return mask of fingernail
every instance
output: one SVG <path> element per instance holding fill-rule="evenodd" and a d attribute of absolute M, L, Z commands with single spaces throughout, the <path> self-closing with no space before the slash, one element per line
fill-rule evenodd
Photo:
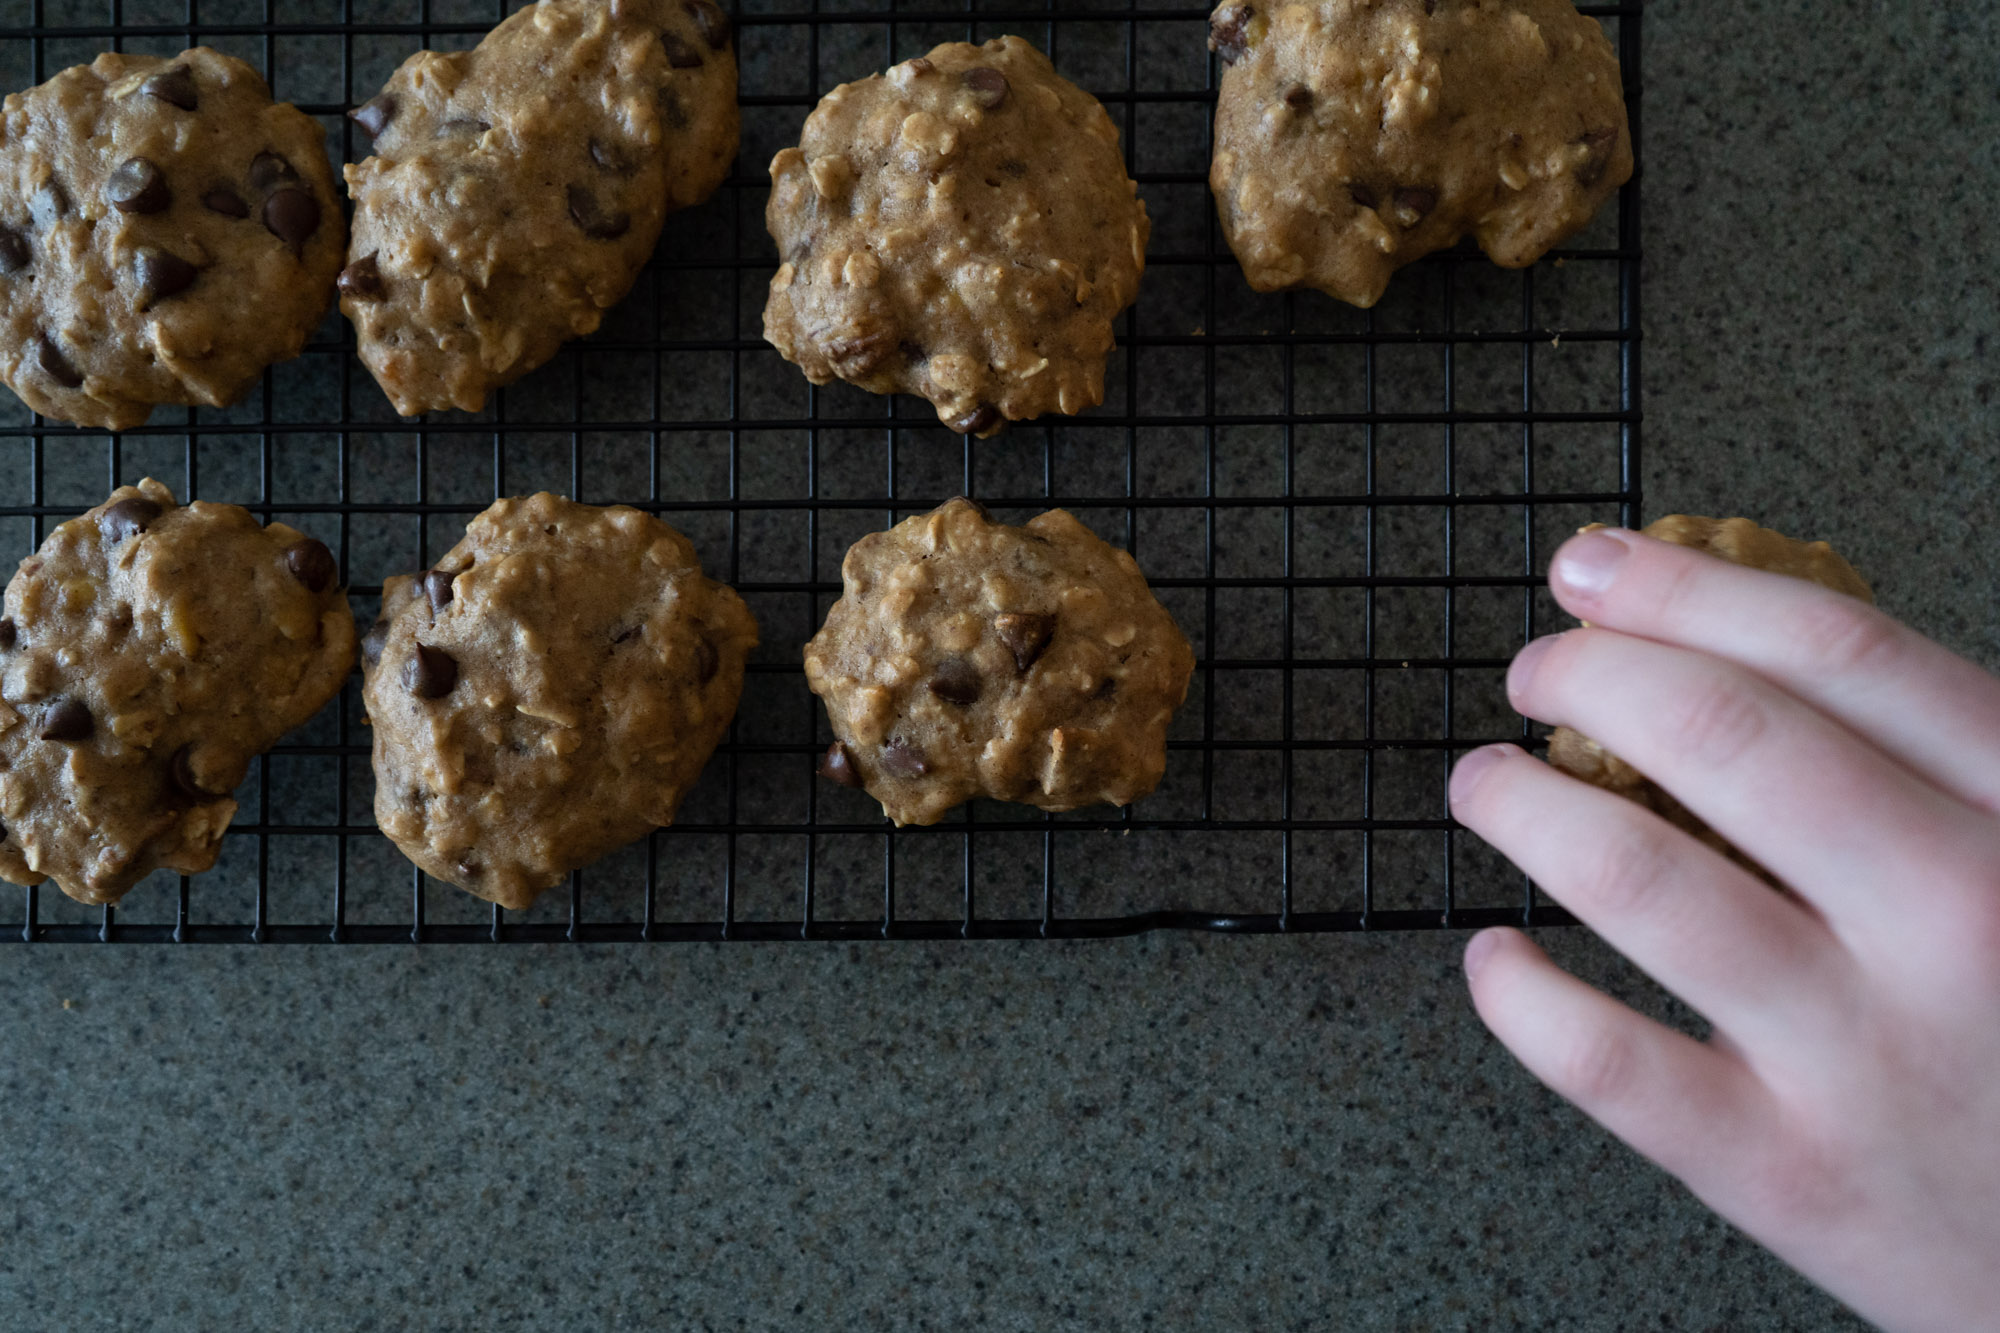
<path fill-rule="evenodd" d="M 1463 756 L 1452 770 L 1448 786 L 1449 802 L 1455 807 L 1467 800 L 1485 773 L 1509 754 L 1512 747 L 1502 744 L 1495 744 L 1476 749 Z"/>
<path fill-rule="evenodd" d="M 1476 934 L 1467 944 L 1463 958 L 1463 967 L 1468 981 L 1474 983 L 1501 939 L 1501 930 L 1496 927 L 1490 927 Z"/>
<path fill-rule="evenodd" d="M 1553 645 L 1563 635 L 1553 635 L 1530 641 L 1514 659 L 1507 674 L 1507 691 L 1511 701 L 1518 701 L 1526 696 L 1536 670 Z"/>
<path fill-rule="evenodd" d="M 1550 572 L 1551 581 L 1571 591 L 1589 596 L 1599 596 L 1609 590 L 1630 553 L 1626 543 L 1606 530 L 1599 530 L 1571 539 L 1557 553 Z"/>

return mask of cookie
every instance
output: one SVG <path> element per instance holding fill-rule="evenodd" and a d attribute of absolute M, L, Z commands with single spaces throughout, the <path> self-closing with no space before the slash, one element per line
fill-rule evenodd
<path fill-rule="evenodd" d="M 290 105 L 272 103 L 267 85 L 252 67 L 206 47 L 168 58 L 107 52 L 30 90 L 8 96 L 0 113 L 0 376 L 35 412 L 88 427 L 122 430 L 142 425 L 156 404 L 226 405 L 241 396 L 270 364 L 296 356 L 331 303 L 345 232 L 319 123 Z"/>
<path fill-rule="evenodd" d="M 1113 345 L 1112 322 L 1136 295 L 1151 225 L 1119 152 L 1117 130 L 1099 102 L 1059 76 L 1043 54 L 1018 37 L 1003 37 L 979 46 L 955 42 L 829 93 L 806 120 L 800 144 L 773 157 L 767 223 L 783 262 L 772 279 L 764 319 L 765 338 L 818 385 L 839 378 L 875 393 L 906 392 L 928 399 L 951 430 L 982 437 L 1047 412 L 1075 413 L 1102 402 L 1105 357 Z"/>
<path fill-rule="evenodd" d="M 1872 604 L 1873 592 L 1851 565 L 1824 542 L 1805 543 L 1764 528 L 1745 518 L 1717 519 L 1672 514 L 1641 529 L 1646 535 L 1701 551 L 1738 564 L 1811 582 Z M 1594 741 L 1567 727 L 1559 727 L 1550 735 L 1548 757 L 1552 765 L 1587 782 L 1637 801 L 1712 848 L 1768 879 L 1768 873 L 1707 826 L 1674 797 Z M 1581 531 L 1593 531 L 1605 525 L 1592 524 Z"/>
<path fill-rule="evenodd" d="M 464 538 L 430 571 L 385 582 L 382 618 L 363 641 L 364 697 L 373 732 L 378 826 L 425 872 L 510 909 L 522 909 L 573 870 L 671 820 L 734 715 L 757 625 L 737 593 L 703 575 L 690 542 L 659 520 L 626 506 L 599 508 L 543 494 L 497 501 L 469 524 Z"/>
<path fill-rule="evenodd" d="M 487 394 L 545 364 L 565 341 L 595 331 L 605 311 L 623 298 L 654 249 L 666 213 L 706 200 L 728 174 L 738 143 L 737 70 L 729 19 L 708 0 L 541 0 L 503 20 L 470 52 L 419 51 L 401 66 L 378 95 L 348 114 L 373 140 L 373 156 L 344 170 L 355 213 L 348 265 L 340 273 L 341 310 L 355 325 L 359 354 L 399 414 L 482 407 Z"/>
<path fill-rule="evenodd" d="M 835 736 L 819 771 L 830 780 L 867 790 L 897 824 L 931 824 L 966 799 L 981 795 L 1061 811 L 1098 803 L 1126 805 L 1152 792 L 1164 774 L 1166 726 L 1186 694 L 1194 662 L 1188 640 L 1151 592 L 1131 555 L 1102 541 L 1065 510 L 1051 510 L 1018 527 L 998 523 L 978 504 L 959 498 L 854 543 L 843 560 L 844 593 L 804 652 L 807 684 L 825 703 Z"/>
<path fill-rule="evenodd" d="M 1212 13 L 1209 45 L 1223 61 L 1210 178 L 1224 233 L 1250 285 L 1259 292 L 1310 286 L 1359 307 L 1375 305 L 1395 269 L 1470 234 L 1496 264 L 1522 268 L 1583 226 L 1632 174 L 1633 157 L 1616 56 L 1597 21 L 1579 15 L 1568 0 L 1226 0 Z"/>
<path fill-rule="evenodd" d="M 199 501 L 179 507 L 167 488 L 151 479 L 116 490 L 104 504 L 56 527 L 7 584 L 0 644 L 0 877 L 27 886 L 52 877 L 69 897 L 91 904 L 114 903 L 155 868 L 195 874 L 211 867 L 237 804 L 231 797 L 251 761 L 337 695 L 355 660 L 355 630 L 333 557 L 325 545 L 277 522 L 264 527 L 243 507 Z"/>

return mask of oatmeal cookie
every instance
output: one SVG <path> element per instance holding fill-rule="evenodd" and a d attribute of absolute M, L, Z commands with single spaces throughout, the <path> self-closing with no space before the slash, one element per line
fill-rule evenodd
<path fill-rule="evenodd" d="M 1051 510 L 1018 527 L 998 523 L 980 506 L 962 497 L 855 543 L 843 560 L 844 593 L 804 652 L 808 685 L 824 700 L 836 738 L 820 764 L 823 777 L 868 791 L 897 824 L 931 824 L 969 797 L 986 796 L 1061 811 L 1095 803 L 1128 804 L 1152 792 L 1164 774 L 1166 726 L 1187 692 L 1194 661 L 1188 640 L 1153 595 L 1130 554 L 1105 543 L 1064 510 Z"/>
<path fill-rule="evenodd" d="M 1118 132 L 1098 101 L 1059 76 L 1044 55 L 1019 37 L 1003 37 L 979 46 L 955 42 L 829 93 L 806 121 L 800 144 L 773 157 L 767 223 L 781 256 L 764 315 L 765 338 L 818 385 L 837 377 L 874 393 L 907 392 L 930 400 L 942 421 L 958 433 L 990 437 L 1010 422 L 1058 411 L 1070 415 L 1102 402 L 1105 357 L 1113 345 L 1112 321 L 1135 299 L 1151 225 L 1118 149 Z"/>
<path fill-rule="evenodd" d="M 1645 535 L 1698 550 L 1738 564 L 1817 583 L 1832 590 L 1872 604 L 1872 590 L 1849 563 L 1824 542 L 1804 543 L 1758 525 L 1746 518 L 1716 519 L 1674 514 L 1657 520 L 1641 530 Z M 1567 727 L 1559 727 L 1550 735 L 1548 757 L 1552 765 L 1585 781 L 1638 802 L 1768 880 L 1768 874 L 1683 806 L 1677 799 L 1591 739 Z M 1593 531 L 1605 526 L 1593 523 L 1581 531 Z"/>
<path fill-rule="evenodd" d="M 540 0 L 505 19 L 471 52 L 419 52 L 404 63 L 377 96 L 348 114 L 373 138 L 374 155 L 344 171 L 356 212 L 349 262 L 340 274 L 341 309 L 355 325 L 360 355 L 400 415 L 450 408 L 477 411 L 488 393 L 547 363 L 563 342 L 596 330 L 606 310 L 624 297 L 655 246 L 666 213 L 704 201 L 726 177 L 738 145 L 737 68 L 729 19 L 711 0 Z"/>
<path fill-rule="evenodd" d="M 1375 305 L 1395 269 L 1470 234 L 1498 265 L 1522 268 L 1583 226 L 1632 174 L 1633 157 L 1616 56 L 1596 20 L 1579 15 L 1568 0 L 1226 0 L 1212 13 L 1209 45 L 1223 61 L 1210 180 L 1226 237 L 1252 287 L 1262 292 L 1307 285 L 1362 308 Z"/>
<path fill-rule="evenodd" d="M 464 538 L 430 571 L 385 582 L 382 618 L 363 641 L 364 696 L 373 733 L 377 824 L 424 871 L 510 909 L 522 909 L 573 870 L 671 820 L 734 715 L 757 626 L 736 592 L 703 576 L 690 542 L 666 524 L 633 508 L 588 506 L 543 493 L 498 501 L 470 522 Z"/>
<path fill-rule="evenodd" d="M 198 501 L 179 507 L 166 487 L 151 479 L 115 491 L 104 504 L 55 528 L 7 585 L 0 639 L 0 876 L 23 885 L 53 877 L 68 896 L 90 904 L 113 903 L 157 867 L 194 875 L 211 867 L 237 804 L 231 797 L 251 761 L 335 696 L 354 664 L 355 630 L 333 556 L 323 544 L 277 522 L 264 526 L 239 506 Z"/>
<path fill-rule="evenodd" d="M 205 47 L 168 57 L 105 53 L 26 92 L 8 96 L 0 113 L 0 378 L 38 413 L 88 427 L 122 430 L 142 425 L 156 404 L 224 405 L 238 399 L 269 364 L 296 356 L 330 304 L 345 233 L 319 124 L 293 106 L 273 103 L 266 83 L 249 65 Z"/>

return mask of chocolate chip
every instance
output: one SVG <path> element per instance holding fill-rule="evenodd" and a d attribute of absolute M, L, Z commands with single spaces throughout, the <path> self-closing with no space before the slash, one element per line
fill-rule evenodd
<path fill-rule="evenodd" d="M 614 645 L 623 644 L 639 637 L 643 631 L 643 627 L 635 625 L 624 629 L 615 634 L 612 641 Z"/>
<path fill-rule="evenodd" d="M 976 435 L 989 429 L 1001 419 L 998 411 L 989 404 L 982 403 L 973 410 L 948 423 L 951 430 L 964 435 Z"/>
<path fill-rule="evenodd" d="M 226 216 L 239 219 L 246 218 L 249 212 L 247 204 L 233 188 L 225 185 L 218 185 L 205 192 L 202 197 L 202 204 L 211 211 Z"/>
<path fill-rule="evenodd" d="M 112 172 L 105 187 L 106 197 L 118 211 L 130 214 L 154 214 L 165 210 L 171 203 L 171 191 L 162 172 L 151 160 L 141 157 L 127 158 Z"/>
<path fill-rule="evenodd" d="M 397 108 L 397 100 L 392 94 L 382 93 L 348 112 L 348 117 L 372 139 L 378 137 L 395 116 Z"/>
<path fill-rule="evenodd" d="M 1217 11 L 1211 19 L 1208 47 L 1219 54 L 1225 62 L 1232 64 L 1244 54 L 1248 47 L 1247 28 L 1255 12 L 1248 4 L 1237 4 Z"/>
<path fill-rule="evenodd" d="M 629 175 L 636 169 L 636 165 L 628 154 L 616 145 L 594 137 L 589 140 L 588 149 L 594 163 L 600 168 L 618 175 Z"/>
<path fill-rule="evenodd" d="M 908 340 L 904 340 L 898 343 L 898 350 L 911 365 L 919 364 L 928 359 L 928 352 L 922 345 Z"/>
<path fill-rule="evenodd" d="M 1394 191 L 1393 204 L 1397 218 L 1405 226 L 1414 226 L 1436 207 L 1437 195 L 1435 191 L 1419 187 L 1399 187 Z"/>
<path fill-rule="evenodd" d="M 825 346 L 826 356 L 844 378 L 857 379 L 870 375 L 890 360 L 901 344 L 893 324 L 863 325 L 862 331 L 852 336 L 830 339 Z"/>
<path fill-rule="evenodd" d="M 268 151 L 258 153 L 251 163 L 246 176 L 247 182 L 252 190 L 261 193 L 283 185 L 294 184 L 299 180 L 298 174 L 288 160 L 281 155 Z"/>
<path fill-rule="evenodd" d="M 1314 105 L 1314 95 L 1310 89 L 1302 85 L 1296 85 L 1286 92 L 1283 99 L 1286 105 L 1295 111 L 1302 112 L 1309 110 Z"/>
<path fill-rule="evenodd" d="M 108 546 L 115 545 L 130 537 L 143 533 L 164 512 L 157 503 L 139 496 L 131 496 L 110 504 L 99 513 L 97 521 L 103 543 Z"/>
<path fill-rule="evenodd" d="M 1422 0 L 1422 6 L 1426 16 L 1430 16 L 1435 15 L 1437 0 Z"/>
<path fill-rule="evenodd" d="M 1586 188 L 1594 187 L 1601 181 L 1607 170 L 1618 139 L 1618 132 L 1615 127 L 1591 131 L 1577 141 L 1586 147 L 1587 155 L 1575 172 L 1577 182 Z"/>
<path fill-rule="evenodd" d="M 70 212 L 71 202 L 66 191 L 59 182 L 52 179 L 43 183 L 36 191 L 30 200 L 30 213 L 38 227 L 47 228 Z"/>
<path fill-rule="evenodd" d="M 684 0 L 683 7 L 694 19 L 702 35 L 712 50 L 722 50 L 729 42 L 731 35 L 731 23 L 726 14 L 716 5 L 707 0 Z"/>
<path fill-rule="evenodd" d="M 989 67 L 976 67 L 961 74 L 961 81 L 971 93 L 976 104 L 987 110 L 997 110 L 1006 100 L 1010 88 L 1007 79 L 999 70 Z"/>
<path fill-rule="evenodd" d="M 308 590 L 316 594 L 324 592 L 337 581 L 338 571 L 337 564 L 329 549 L 317 539 L 306 538 L 287 547 L 285 554 L 287 566 L 292 575 Z"/>
<path fill-rule="evenodd" d="M 491 130 L 491 123 L 483 119 L 470 117 L 448 119 L 441 123 L 434 132 L 434 138 L 457 137 L 475 137 Z"/>
<path fill-rule="evenodd" d="M 581 186 L 571 185 L 567 191 L 568 208 L 573 219 L 586 236 L 596 239 L 615 239 L 625 234 L 631 224 L 629 214 L 621 210 L 605 210 L 593 194 Z"/>
<path fill-rule="evenodd" d="M 953 658 L 943 661 L 926 685 L 930 693 L 944 702 L 960 706 L 969 706 L 977 701 L 983 690 L 983 683 L 976 669 L 962 658 Z"/>
<path fill-rule="evenodd" d="M 403 671 L 403 682 L 406 688 L 423 699 L 437 699 L 449 694 L 457 683 L 459 671 L 457 661 L 442 650 L 419 644 Z"/>
<path fill-rule="evenodd" d="M 28 265 L 30 258 L 30 249 L 25 239 L 17 231 L 0 225 L 0 274 L 9 274 L 19 271 Z"/>
<path fill-rule="evenodd" d="M 462 877 L 469 879 L 478 877 L 482 872 L 482 866 L 468 854 L 457 857 L 454 863 L 454 867 Z"/>
<path fill-rule="evenodd" d="M 300 255 L 306 242 L 318 229 L 321 217 L 320 205 L 313 195 L 304 189 L 288 187 L 277 191 L 266 200 L 262 214 L 264 224 L 268 230 L 286 244 L 296 256 Z"/>
<path fill-rule="evenodd" d="M 703 60 L 701 54 L 678 34 L 670 32 L 662 32 L 660 39 L 670 67 L 676 69 L 688 69 L 701 67 Z"/>
<path fill-rule="evenodd" d="M 882 749 L 881 762 L 883 770 L 891 776 L 908 779 L 920 777 L 930 770 L 920 750 L 900 738 L 891 738 Z"/>
<path fill-rule="evenodd" d="M 845 787 L 858 789 L 863 785 L 861 776 L 853 763 L 851 756 L 844 744 L 836 739 L 826 750 L 817 768 L 818 775 Z"/>
<path fill-rule="evenodd" d="M 714 678 L 719 667 L 719 657 L 716 649 L 712 643 L 705 638 L 696 640 L 695 660 L 698 683 L 705 685 Z"/>
<path fill-rule="evenodd" d="M 376 252 L 354 261 L 343 268 L 337 278 L 337 288 L 342 295 L 368 300 L 380 299 L 386 292 L 380 275 Z"/>
<path fill-rule="evenodd" d="M 203 787 L 193 771 L 189 754 L 194 747 L 192 743 L 176 749 L 169 762 L 169 775 L 176 789 L 189 800 L 198 803 L 212 802 L 226 797 L 228 792 L 212 792 Z"/>
<path fill-rule="evenodd" d="M 1370 186 L 1357 182 L 1352 182 L 1347 186 L 1351 200 L 1358 206 L 1368 209 L 1376 209 L 1379 205 L 1379 196 Z"/>
<path fill-rule="evenodd" d="M 197 89 L 192 73 L 186 65 L 174 65 L 151 76 L 141 84 L 140 91 L 146 95 L 168 103 L 184 111 L 194 111 L 197 107 Z"/>
<path fill-rule="evenodd" d="M 18 640 L 18 632 L 16 624 L 11 617 L 0 619 L 0 651 L 13 650 Z"/>
<path fill-rule="evenodd" d="M 935 68 L 934 63 L 923 57 L 915 57 L 903 63 L 916 75 L 925 75 L 933 72 Z"/>
<path fill-rule="evenodd" d="M 372 667 L 378 664 L 390 630 L 389 620 L 383 618 L 376 621 L 362 638 L 360 648 L 362 659 L 366 666 Z"/>
<path fill-rule="evenodd" d="M 995 632 L 1013 656 L 1018 673 L 1025 674 L 1044 652 L 1056 629 L 1056 615 L 1042 613 L 1008 613 L 996 617 L 994 623 Z"/>
<path fill-rule="evenodd" d="M 184 291 L 195 282 L 199 272 L 194 265 L 172 253 L 150 247 L 142 247 L 136 252 L 135 271 L 140 293 L 140 309 L 146 309 L 158 301 Z"/>
<path fill-rule="evenodd" d="M 63 388 L 76 388 L 82 385 L 84 377 L 74 367 L 56 344 L 46 333 L 38 334 L 36 353 L 38 365 L 42 372 Z"/>
<path fill-rule="evenodd" d="M 429 602 L 434 617 L 453 601 L 454 596 L 452 576 L 435 569 L 423 572 L 419 581 L 423 593 Z"/>
<path fill-rule="evenodd" d="M 1014 179 L 1024 178 L 1028 172 L 1028 166 L 1026 162 L 1018 159 L 1007 159 L 999 163 L 999 169 L 1006 175 Z"/>
<path fill-rule="evenodd" d="M 88 708 L 81 702 L 67 698 L 60 698 L 53 702 L 43 714 L 40 739 L 61 742 L 79 742 L 89 740 L 94 733 L 94 720 Z"/>

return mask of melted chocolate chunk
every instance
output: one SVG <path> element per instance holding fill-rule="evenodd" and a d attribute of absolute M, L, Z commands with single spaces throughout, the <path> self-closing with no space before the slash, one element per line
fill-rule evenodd
<path fill-rule="evenodd" d="M 190 755 L 193 744 L 182 746 L 174 752 L 169 762 L 169 775 L 174 786 L 183 796 L 197 804 L 211 802 L 226 797 L 228 792 L 212 792 L 203 787 L 192 769 Z"/>
<path fill-rule="evenodd" d="M 622 210 L 606 210 L 589 190 L 573 184 L 567 190 L 568 209 L 579 229 L 588 237 L 606 240 L 615 239 L 625 234 L 630 226 L 630 215 Z"/>
<path fill-rule="evenodd" d="M 37 364 L 42 371 L 59 385 L 66 388 L 76 388 L 82 385 L 84 378 L 73 366 L 58 346 L 47 334 L 39 334 L 36 349 Z"/>
<path fill-rule="evenodd" d="M 433 618 L 454 600 L 452 576 L 434 569 L 423 573 L 418 582 L 431 607 Z"/>
<path fill-rule="evenodd" d="M 828 747 L 817 768 L 818 775 L 843 786 L 858 789 L 863 785 L 861 777 L 846 746 L 837 739 Z"/>
<path fill-rule="evenodd" d="M 976 669 L 962 658 L 951 658 L 941 663 L 926 685 L 930 693 L 944 702 L 963 707 L 973 705 L 983 693 L 983 683 Z"/>
<path fill-rule="evenodd" d="M 284 553 L 288 570 L 307 590 L 316 594 L 324 592 L 337 581 L 338 571 L 337 564 L 329 549 L 317 539 L 307 538 L 288 547 Z"/>
<path fill-rule="evenodd" d="M 419 644 L 404 669 L 403 680 L 405 687 L 423 699 L 439 699 L 450 693 L 457 683 L 459 672 L 458 664 L 450 655 L 439 649 Z"/>
<path fill-rule="evenodd" d="M 30 201 L 30 212 L 37 226 L 46 229 L 71 211 L 71 202 L 66 191 L 59 182 L 52 179 L 45 182 L 35 191 Z"/>
<path fill-rule="evenodd" d="M 286 187 L 274 193 L 266 200 L 262 215 L 265 227 L 289 247 L 296 257 L 300 255 L 306 242 L 318 229 L 321 218 L 320 205 L 310 192 L 301 188 Z"/>
<path fill-rule="evenodd" d="M 18 632 L 16 624 L 11 617 L 0 619 L 0 651 L 10 651 L 16 646 L 18 639 Z"/>
<path fill-rule="evenodd" d="M 253 159 L 246 176 L 250 188 L 257 192 L 265 192 L 283 185 L 296 184 L 299 180 L 298 174 L 286 158 L 276 153 L 266 151 L 260 153 Z"/>
<path fill-rule="evenodd" d="M 1286 106 L 1297 112 L 1308 111 L 1314 104 L 1314 95 L 1310 89 L 1302 85 L 1295 85 L 1284 94 L 1283 100 Z"/>
<path fill-rule="evenodd" d="M 1415 226 L 1437 206 L 1437 193 L 1433 190 L 1420 187 L 1400 187 L 1394 192 L 1393 203 L 1398 219 L 1406 226 Z"/>
<path fill-rule="evenodd" d="M 705 685 L 714 678 L 719 667 L 719 656 L 713 644 L 703 637 L 696 640 L 695 661 L 698 683 Z"/>
<path fill-rule="evenodd" d="M 141 157 L 126 158 L 107 179 L 105 190 L 107 200 L 121 213 L 145 215 L 159 213 L 170 206 L 172 195 L 163 173 L 151 160 Z"/>
<path fill-rule="evenodd" d="M 194 283 L 199 272 L 193 264 L 169 252 L 150 247 L 142 247 L 136 252 L 135 269 L 140 295 L 140 309 L 150 308 L 156 302 L 184 291 Z"/>
<path fill-rule="evenodd" d="M 731 23 L 726 14 L 716 5 L 707 0 L 684 0 L 683 7 L 694 19 L 704 39 L 713 50 L 721 51 L 729 42 L 731 37 Z"/>
<path fill-rule="evenodd" d="M 1041 656 L 1052 638 L 1057 622 L 1056 615 L 1040 613 L 1009 613 L 995 617 L 994 624 L 995 632 L 1013 656 L 1018 673 L 1025 674 Z"/>
<path fill-rule="evenodd" d="M 907 779 L 920 777 L 929 772 L 929 766 L 919 749 L 900 738 L 891 738 L 884 746 L 881 753 L 882 769 L 891 776 Z"/>
<path fill-rule="evenodd" d="M 594 163 L 601 169 L 620 175 L 629 175 L 637 168 L 628 154 L 615 144 L 594 137 L 589 140 L 588 150 Z"/>
<path fill-rule="evenodd" d="M 983 403 L 973 410 L 948 423 L 950 429 L 963 435 L 976 435 L 989 429 L 1001 419 L 999 411 L 989 404 Z"/>
<path fill-rule="evenodd" d="M 93 716 L 84 704 L 74 699 L 58 698 L 46 709 L 43 715 L 40 739 L 68 743 L 87 741 L 93 736 L 95 727 Z"/>
<path fill-rule="evenodd" d="M 1246 4 L 1237 4 L 1217 11 L 1212 18 L 1208 47 L 1219 54 L 1225 62 L 1232 64 L 1246 52 L 1248 45 L 1247 29 L 1254 14 L 1252 7 Z"/>
<path fill-rule="evenodd" d="M 1348 192 L 1351 200 L 1360 207 L 1373 210 L 1379 206 L 1379 197 L 1375 190 L 1364 184 L 1352 181 L 1348 186 Z"/>
<path fill-rule="evenodd" d="M 395 116 L 397 108 L 397 100 L 392 94 L 384 93 L 378 95 L 347 113 L 348 117 L 372 139 L 379 136 Z"/>
<path fill-rule="evenodd" d="M 376 252 L 354 261 L 343 268 L 337 278 L 337 290 L 344 295 L 366 300 L 380 299 L 386 292 L 380 274 Z"/>
<path fill-rule="evenodd" d="M 163 101 L 185 111 L 197 110 L 197 88 L 191 71 L 186 65 L 175 65 L 150 76 L 141 84 L 140 91 L 147 96 Z"/>
<path fill-rule="evenodd" d="M 961 76 L 961 81 L 970 92 L 976 104 L 987 110 L 996 110 L 1006 102 L 1010 86 L 1003 73 L 991 67 L 975 67 L 964 72 Z"/>
<path fill-rule="evenodd" d="M 660 40 L 670 67 L 676 69 L 688 69 L 701 67 L 703 60 L 701 54 L 678 34 L 671 32 L 662 32 Z"/>
<path fill-rule="evenodd" d="M 221 215 L 239 219 L 246 218 L 249 212 L 247 204 L 234 189 L 226 185 L 218 185 L 203 193 L 202 204 L 211 211 Z"/>
<path fill-rule="evenodd" d="M 1587 156 L 1575 171 L 1577 182 L 1586 188 L 1595 187 L 1606 173 L 1618 139 L 1618 130 L 1614 127 L 1591 131 L 1577 141 L 1586 147 Z"/>
<path fill-rule="evenodd" d="M 0 225 L 0 275 L 15 273 L 27 267 L 31 256 L 27 241 L 17 231 Z"/>
<path fill-rule="evenodd" d="M 460 117 L 447 120 L 439 124 L 434 133 L 434 138 L 459 137 L 477 137 L 491 130 L 491 122 L 475 117 Z"/>
<path fill-rule="evenodd" d="M 115 545 L 130 537 L 143 533 L 163 512 L 161 506 L 151 500 L 136 496 L 122 499 L 106 507 L 99 515 L 97 521 L 103 543 L 107 546 Z"/>

